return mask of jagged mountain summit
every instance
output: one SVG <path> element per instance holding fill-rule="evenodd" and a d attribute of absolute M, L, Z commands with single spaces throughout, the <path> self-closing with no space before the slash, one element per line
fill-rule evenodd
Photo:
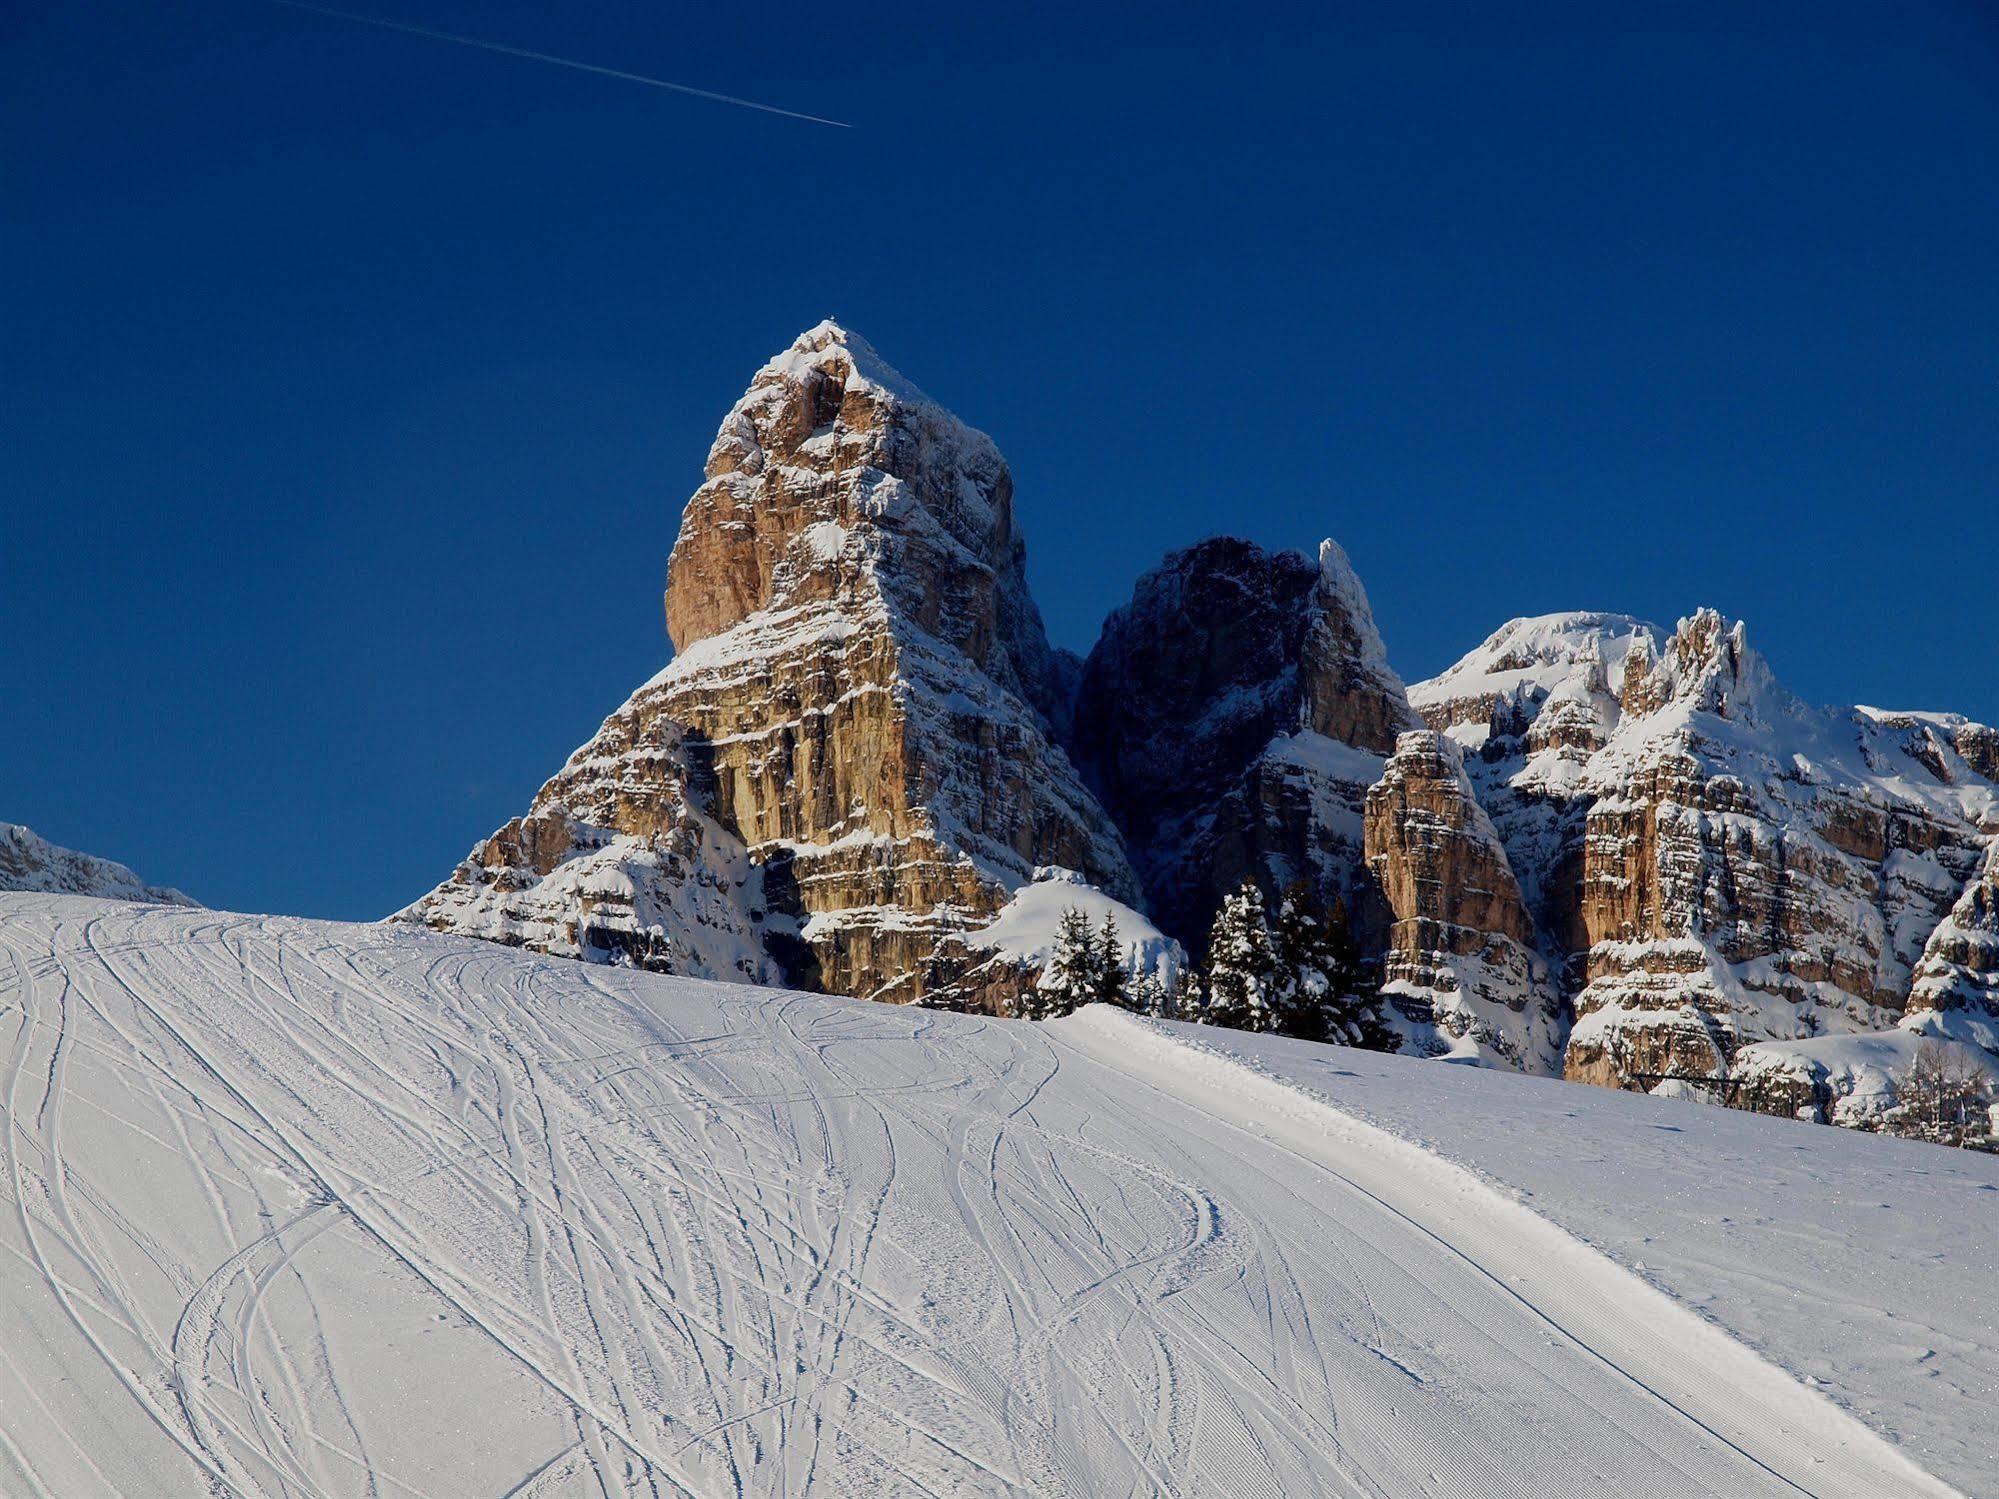
<path fill-rule="evenodd" d="M 1116 901 L 1137 903 L 1140 891 L 1115 825 L 1076 775 L 1061 744 L 1073 671 L 1050 647 L 1024 580 L 1024 544 L 1012 518 L 1012 477 L 992 441 L 943 410 L 846 329 L 827 321 L 764 366 L 723 421 L 669 560 L 665 612 L 675 654 L 540 791 L 528 813 L 480 845 L 448 881 L 404 913 L 436 927 L 576 956 L 618 956 L 663 970 L 797 985 L 883 999 L 919 1000 L 979 964 L 969 935 L 988 925 L 1039 869 L 1069 869 Z"/>
<path fill-rule="evenodd" d="M 1812 708 L 1783 690 L 1740 626 L 1702 609 L 1668 631 L 1623 614 L 1568 613 L 1511 621 L 1447 671 L 1404 689 L 1348 556 L 1329 539 L 1314 556 L 1221 536 L 1173 554 L 1140 579 L 1083 663 L 1051 648 L 1028 589 L 1008 467 L 991 440 L 945 411 L 848 330 L 828 321 L 765 365 L 723 420 L 668 561 L 665 613 L 673 654 L 533 798 L 403 918 L 541 951 L 696 975 L 1007 1014 L 1049 959 L 1055 917 L 1072 905 L 1126 933 L 1131 971 L 1171 989 L 1229 893 L 1247 879 L 1273 904 L 1294 884 L 1346 908 L 1383 1034 L 1405 1051 L 1854 1123 L 1883 1106 L 1883 1078 L 1927 1034 L 1998 1051 L 1999 732 L 1952 715 Z"/>
<path fill-rule="evenodd" d="M 199 908 L 199 903 L 176 889 L 148 884 L 126 865 L 55 845 L 20 824 L 0 822 L 0 891 L 79 895 L 115 900 Z"/>

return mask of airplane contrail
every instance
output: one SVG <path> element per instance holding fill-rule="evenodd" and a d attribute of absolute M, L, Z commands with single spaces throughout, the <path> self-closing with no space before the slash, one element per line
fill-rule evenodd
<path fill-rule="evenodd" d="M 477 38 L 439 31 L 411 24 L 335 9 L 301 0 L 271 0 L 275 4 L 330 17 L 531 60 L 537 60 L 585 72 L 636 83 L 797 120 L 845 129 L 853 127 L 843 122 L 696 87 Z"/>

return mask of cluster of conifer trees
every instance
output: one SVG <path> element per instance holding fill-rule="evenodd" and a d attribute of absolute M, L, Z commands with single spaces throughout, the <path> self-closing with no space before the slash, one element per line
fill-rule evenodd
<path fill-rule="evenodd" d="M 1212 924 L 1203 965 L 1168 982 L 1155 974 L 1138 972 L 1109 915 L 1097 928 L 1073 907 L 1062 914 L 1054 953 L 1038 987 L 1029 993 L 1019 1013 L 1030 1019 L 1054 1018 L 1092 1002 L 1110 1003 L 1158 1016 L 1384 1049 L 1391 1041 L 1376 998 L 1366 992 L 1360 954 L 1340 900 L 1317 904 L 1302 882 L 1285 891 L 1273 920 L 1260 888 L 1247 880 L 1225 899 Z"/>

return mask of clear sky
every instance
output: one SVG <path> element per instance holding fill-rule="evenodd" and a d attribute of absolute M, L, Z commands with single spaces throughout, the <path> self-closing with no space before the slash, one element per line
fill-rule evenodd
<path fill-rule="evenodd" d="M 1999 15 L 1989 3 L 1138 7 L 670 5 L 649 1 L 351 0 L 351 8 L 840 118 L 841 131 L 247 0 L 10 0 L 0 22 L 0 815 L 231 908 L 373 918 L 417 896 L 510 814 L 666 655 L 659 592 L 678 517 L 718 420 L 763 359 L 830 314 L 998 442 L 1013 464 L 1035 591 L 1056 641 L 1077 648 L 1165 550 L 1222 530 L 1301 547 L 1331 533 L 1352 553 L 1404 676 L 1432 674 L 1514 614 L 1616 608 L 1667 622 L 1705 602 L 1744 619 L 1781 678 L 1809 698 L 1999 713 Z"/>

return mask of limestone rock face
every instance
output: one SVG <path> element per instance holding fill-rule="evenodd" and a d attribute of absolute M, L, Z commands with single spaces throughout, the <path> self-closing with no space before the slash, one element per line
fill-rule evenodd
<path fill-rule="evenodd" d="M 148 884 L 125 865 L 49 843 L 25 826 L 0 821 L 0 890 L 89 896 L 106 899 L 195 907 L 199 904 L 178 890 Z"/>
<path fill-rule="evenodd" d="M 1477 797 L 1501 839 L 1537 932 L 1538 947 L 1569 991 L 1580 984 L 1582 958 L 1591 944 L 1580 913 L 1584 821 L 1592 797 L 1583 784 L 1588 766 L 1622 719 L 1623 707 L 1613 685 L 1623 680 L 1627 658 L 1655 656 L 1662 638 L 1654 627 L 1627 616 L 1601 613 L 1567 613 L 1511 621 L 1442 675 L 1411 687 L 1409 699 L 1428 725 L 1458 743 Z"/>
<path fill-rule="evenodd" d="M 1075 713 L 1075 751 L 1126 834 L 1153 917 L 1162 930 L 1198 951 L 1222 897 L 1251 877 L 1272 896 L 1297 878 L 1350 899 L 1361 891 L 1363 803 L 1399 733 L 1418 724 L 1383 649 L 1364 590 L 1337 544 L 1325 541 L 1316 559 L 1223 536 L 1176 553 L 1138 581 L 1130 603 L 1113 613 L 1084 665 Z"/>
<path fill-rule="evenodd" d="M 754 863 L 741 840 L 699 809 L 691 788 L 702 783 L 701 766 L 689 753 L 685 732 L 641 689 L 539 791 L 528 810 L 477 846 L 444 883 L 400 914 L 434 928 L 572 958 L 632 964 L 664 972 L 743 982 L 779 983 L 796 948 L 796 922 L 764 897 L 765 870 Z"/>
<path fill-rule="evenodd" d="M 669 561 L 665 616 L 676 654 L 538 794 L 526 823 L 488 840 L 452 880 L 404 914 L 437 926 L 568 952 L 611 930 L 610 950 L 645 964 L 885 998 L 919 999 L 939 941 L 987 922 L 1039 865 L 1065 865 L 1114 898 L 1136 901 L 1138 886 L 1112 821 L 1077 778 L 1058 742 L 1070 684 L 1024 585 L 1024 544 L 1012 521 L 1012 477 L 992 442 L 936 405 L 845 329 L 821 323 L 763 368 L 722 424 Z"/>
<path fill-rule="evenodd" d="M 1558 990 L 1535 946 L 1535 929 L 1499 835 L 1475 798 L 1457 746 L 1446 736 L 1427 729 L 1402 734 L 1379 782 L 1366 796 L 1365 843 L 1369 868 L 1393 913 L 1382 989 L 1413 1034 L 1404 1049 L 1479 1058 L 1542 1073 L 1558 1071 L 1566 1026 Z"/>
<path fill-rule="evenodd" d="M 1993 786 L 1958 759 L 1939 776 L 1931 734 L 1857 711 L 1815 710 L 1782 690 L 1736 626 L 1705 610 L 1682 623 L 1657 660 L 1630 659 L 1621 695 L 1629 706 L 1616 735 L 1592 761 L 1585 788 L 1594 796 L 1585 825 L 1582 917 L 1591 945 L 1568 1058 L 1572 1074 L 1614 1071 L 1630 1086 L 1723 1073 L 1742 1044 L 1885 1028 L 1905 1009 L 1922 944 L 1979 866 L 1984 828 L 1999 814 Z M 1690 1004 L 1709 1022 L 1704 1043 L 1676 1017 Z M 1636 1039 L 1650 1026 L 1669 1032 L 1665 1041 Z"/>

